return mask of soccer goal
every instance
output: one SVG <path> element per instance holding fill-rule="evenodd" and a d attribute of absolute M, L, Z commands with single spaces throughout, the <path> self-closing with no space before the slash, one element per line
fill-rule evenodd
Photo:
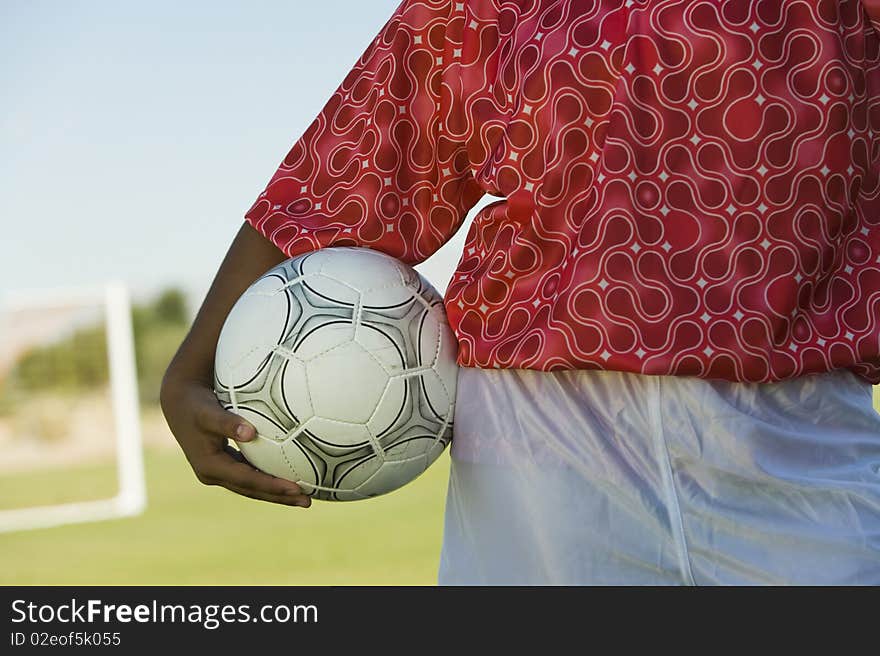
<path fill-rule="evenodd" d="M 0 521 L 0 533 L 137 515 L 147 506 L 130 298 L 125 285 L 113 283 L 97 288 L 81 288 L 8 294 L 0 302 Z"/>

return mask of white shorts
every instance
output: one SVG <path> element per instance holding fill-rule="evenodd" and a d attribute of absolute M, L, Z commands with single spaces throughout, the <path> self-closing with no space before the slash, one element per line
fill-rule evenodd
<path fill-rule="evenodd" d="M 880 584 L 880 417 L 872 407 L 872 386 L 843 370 L 771 384 L 746 384 L 690 378 L 579 370 L 555 372 L 462 368 L 459 375 L 452 458 L 439 577 L 440 584 Z"/>

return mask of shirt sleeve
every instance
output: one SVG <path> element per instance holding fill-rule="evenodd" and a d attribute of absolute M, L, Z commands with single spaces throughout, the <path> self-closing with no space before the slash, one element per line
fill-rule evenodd
<path fill-rule="evenodd" d="M 300 139 L 292 147 L 244 219 L 290 257 L 326 246 L 362 246 L 377 249 L 413 265 L 426 259 L 454 235 L 470 209 L 483 194 L 473 176 L 465 145 L 461 100 L 460 62 L 465 3 L 448 0 L 404 0 Z"/>

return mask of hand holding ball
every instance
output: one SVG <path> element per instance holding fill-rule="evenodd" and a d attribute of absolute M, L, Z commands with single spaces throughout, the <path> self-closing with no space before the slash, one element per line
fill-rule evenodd
<path fill-rule="evenodd" d="M 457 375 L 457 345 L 446 318 L 441 296 L 416 270 L 389 256 L 367 248 L 334 247 L 318 250 L 286 261 L 264 274 L 235 303 L 221 331 L 215 358 L 215 392 L 224 407 L 250 421 L 257 428 L 258 438 L 238 445 L 251 464 L 272 475 L 291 480 L 316 499 L 345 501 L 368 498 L 395 490 L 417 477 L 436 459 L 451 440 Z"/>

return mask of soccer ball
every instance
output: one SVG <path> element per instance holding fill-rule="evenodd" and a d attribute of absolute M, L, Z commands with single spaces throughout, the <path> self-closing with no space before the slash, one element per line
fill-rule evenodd
<path fill-rule="evenodd" d="M 392 257 L 368 248 L 333 247 L 318 250 L 290 259 L 270 270 L 249 287 L 230 311 L 221 332 L 215 356 L 215 393 L 224 407 L 250 421 L 257 428 L 258 438 L 238 445 L 247 460 L 261 471 L 296 482 L 315 499 L 343 501 L 364 499 L 387 493 L 410 482 L 434 462 L 451 440 L 457 375 L 457 345 L 446 318 L 441 296 L 417 271 Z"/>

